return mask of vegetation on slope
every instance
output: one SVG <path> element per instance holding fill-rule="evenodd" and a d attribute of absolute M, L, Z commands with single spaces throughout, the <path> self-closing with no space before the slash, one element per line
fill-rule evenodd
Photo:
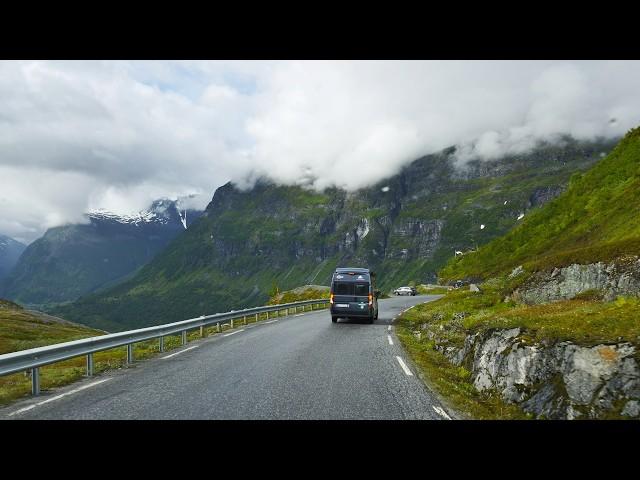
<path fill-rule="evenodd" d="M 523 339 L 531 343 L 568 341 L 585 346 L 629 342 L 640 348 L 640 298 L 621 296 L 612 301 L 603 301 L 602 292 L 592 290 L 583 292 L 572 299 L 544 304 L 530 305 L 519 304 L 512 300 L 511 293 L 526 284 L 533 272 L 578 263 L 619 260 L 625 256 L 640 254 L 640 218 L 635 207 L 640 206 L 640 128 L 629 132 L 612 153 L 584 174 L 574 175 L 566 192 L 530 215 L 518 227 L 474 252 L 451 260 L 440 273 L 441 279 L 447 281 L 463 278 L 486 279 L 481 285 L 481 292 L 471 292 L 467 288 L 449 291 L 442 299 L 418 306 L 403 315 L 398 322 L 398 335 L 412 356 L 430 378 L 435 378 L 435 387 L 460 408 L 478 418 L 515 418 L 523 414 L 504 406 L 494 393 L 479 394 L 469 380 L 470 372 L 452 365 L 446 357 L 436 349 L 436 344 L 426 332 L 437 332 L 438 348 L 449 346 L 462 347 L 467 336 L 483 331 L 520 327 Z M 524 272 L 513 277 L 508 274 L 518 265 L 524 265 Z"/>
<path fill-rule="evenodd" d="M 496 279 L 484 284 L 482 293 L 462 289 L 451 291 L 442 298 L 433 302 L 416 306 L 402 315 L 397 321 L 397 335 L 421 371 L 426 382 L 449 401 L 456 410 L 476 419 L 507 419 L 530 418 L 516 407 L 503 402 L 495 392 L 477 392 L 471 381 L 471 374 L 466 368 L 453 365 L 442 353 L 436 350 L 436 342 L 427 335 L 428 330 L 437 332 L 439 346 L 449 346 L 462 347 L 466 336 L 482 331 L 520 327 L 524 334 L 520 337 L 531 343 L 567 341 L 586 346 L 631 342 L 640 348 L 640 323 L 637 318 L 640 311 L 640 298 L 620 297 L 612 302 L 601 302 L 589 294 L 577 299 L 530 306 L 503 301 L 505 295 L 513 287 L 508 282 Z"/>
<path fill-rule="evenodd" d="M 272 295 L 267 304 L 272 305 L 282 304 L 307 300 L 325 298 L 329 298 L 330 292 L 330 287 L 317 285 L 304 285 L 306 286 L 299 287 L 295 289 L 283 292 L 278 291 L 276 286 L 275 291 L 272 291 Z"/>
<path fill-rule="evenodd" d="M 484 246 L 476 252 L 452 259 L 440 272 L 440 277 L 445 281 L 460 278 L 489 278 L 508 271 L 521 264 L 529 271 L 544 270 L 576 263 L 587 263 L 612 260 L 627 254 L 640 254 L 640 216 L 637 211 L 640 206 L 640 127 L 630 131 L 609 155 L 584 174 L 573 174 L 567 191 L 540 209 L 524 217 L 521 225 Z"/>

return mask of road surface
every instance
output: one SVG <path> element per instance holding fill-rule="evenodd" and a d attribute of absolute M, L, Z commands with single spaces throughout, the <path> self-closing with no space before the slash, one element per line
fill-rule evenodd
<path fill-rule="evenodd" d="M 186 345 L 148 360 L 136 362 L 133 367 L 106 373 L 13 404 L 0 410 L 0 418 L 9 419 L 426 419 L 441 420 L 450 417 L 431 392 L 424 386 L 390 326 L 395 316 L 412 305 L 433 300 L 438 296 L 407 296 L 381 300 L 378 320 L 371 324 L 342 320 L 333 325 L 328 310 L 314 311 L 251 324 Z"/>

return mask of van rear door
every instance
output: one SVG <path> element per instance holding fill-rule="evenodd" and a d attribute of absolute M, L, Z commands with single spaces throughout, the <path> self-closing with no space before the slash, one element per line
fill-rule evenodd
<path fill-rule="evenodd" d="M 334 298 L 334 307 L 336 314 L 344 313 L 346 315 L 369 315 L 368 300 L 370 286 L 368 282 L 336 281 L 333 288 Z"/>

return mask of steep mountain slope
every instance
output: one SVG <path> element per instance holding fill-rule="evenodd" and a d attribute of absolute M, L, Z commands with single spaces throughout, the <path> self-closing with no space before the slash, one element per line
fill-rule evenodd
<path fill-rule="evenodd" d="M 2 292 L 5 297 L 27 304 L 38 305 L 74 300 L 83 294 L 94 291 L 131 273 L 149 261 L 177 235 L 186 230 L 185 215 L 191 223 L 201 212 L 179 211 L 174 200 L 157 200 L 149 210 L 133 216 L 117 216 L 104 211 L 91 212 L 87 216 L 90 223 L 64 226 L 49 229 L 44 236 L 29 245 L 12 271 L 5 280 Z"/>
<path fill-rule="evenodd" d="M 435 279 L 435 273 L 457 250 L 466 251 L 505 233 L 519 222 L 518 217 L 560 193 L 573 173 L 588 168 L 613 146 L 613 142 L 580 143 L 567 139 L 562 145 L 541 145 L 528 154 L 506 157 L 491 162 L 471 161 L 463 168 L 455 168 L 454 148 L 418 159 L 397 175 L 372 187 L 349 193 L 337 189 L 315 192 L 299 187 L 279 186 L 260 181 L 251 191 L 241 191 L 230 184 L 220 187 L 200 220 L 128 281 L 55 310 L 61 316 L 110 330 L 168 322 L 198 315 L 264 303 L 275 284 L 282 290 L 306 284 L 328 284 L 332 269 L 338 265 L 369 266 L 377 271 L 381 288 L 387 289 L 410 280 L 423 282 Z"/>
<path fill-rule="evenodd" d="M 556 419 L 595 418 L 608 419 L 640 418 L 640 217 L 640 127 L 628 133 L 609 155 L 583 174 L 575 174 L 565 192 L 541 208 L 526 216 L 521 225 L 473 252 L 451 260 L 440 272 L 440 279 L 446 282 L 464 278 L 480 282 L 479 289 L 463 288 L 453 290 L 432 304 L 418 306 L 399 320 L 397 334 L 409 352 L 444 391 L 470 405 L 489 402 L 497 398 L 536 418 Z M 502 415 L 502 406 L 489 413 L 489 419 Z"/>
<path fill-rule="evenodd" d="M 26 248 L 27 246 L 9 237 L 0 234 L 0 282 L 8 275 L 17 262 L 20 256 Z"/>
<path fill-rule="evenodd" d="M 474 252 L 450 261 L 440 274 L 444 280 L 466 277 L 471 278 L 486 278 L 511 271 L 514 267 L 523 264 L 528 271 L 563 267 L 573 263 L 584 264 L 601 261 L 609 261 L 627 254 L 640 254 L 640 127 L 628 133 L 609 155 L 584 174 L 574 174 L 567 191 L 542 208 L 525 217 L 521 225 Z"/>

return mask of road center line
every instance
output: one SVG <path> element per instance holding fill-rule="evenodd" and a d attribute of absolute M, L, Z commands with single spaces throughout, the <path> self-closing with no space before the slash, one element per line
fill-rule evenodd
<path fill-rule="evenodd" d="M 7 416 L 11 416 L 22 413 L 26 411 L 30 410 L 38 406 L 60 399 L 64 397 L 91 387 L 106 382 L 112 378 L 105 378 L 80 387 L 70 391 L 36 403 L 23 408 L 13 412 Z"/>
<path fill-rule="evenodd" d="M 241 329 L 236 331 L 223 335 L 225 337 L 236 334 L 237 333 L 239 333 L 245 330 L 243 329 Z"/>
<path fill-rule="evenodd" d="M 392 339 L 390 335 L 387 336 L 388 338 L 389 345 L 393 345 L 393 343 Z"/>
<path fill-rule="evenodd" d="M 404 371 L 407 376 L 413 376 L 412 372 L 409 369 L 406 365 L 402 358 L 400 356 L 396 356 L 396 358 L 399 363 L 401 367 Z"/>
<path fill-rule="evenodd" d="M 175 356 L 180 354 L 198 347 L 197 345 L 195 346 L 194 346 L 186 348 L 185 349 L 175 353 L 168 355 L 164 357 L 161 357 L 161 359 L 167 359 Z"/>
<path fill-rule="evenodd" d="M 441 407 L 437 406 L 432 406 L 433 408 L 436 412 L 437 413 L 443 417 L 448 420 L 451 420 L 451 418 Z"/>

